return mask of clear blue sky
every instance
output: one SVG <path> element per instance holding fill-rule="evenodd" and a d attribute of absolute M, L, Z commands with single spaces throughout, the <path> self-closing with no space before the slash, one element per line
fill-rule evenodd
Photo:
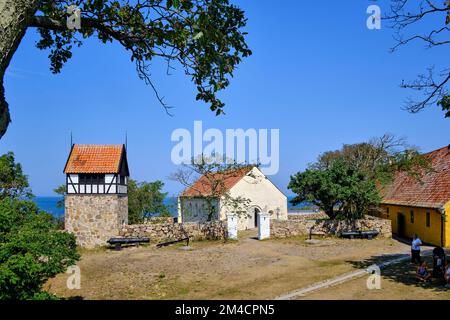
<path fill-rule="evenodd" d="M 204 104 L 195 101 L 195 88 L 180 70 L 167 78 L 162 62 L 153 62 L 153 77 L 160 91 L 174 108 L 174 117 L 167 116 L 156 100 L 151 89 L 139 80 L 127 53 L 116 44 L 102 45 L 96 40 L 87 41 L 78 49 L 59 75 L 51 75 L 47 53 L 34 47 L 37 37 L 34 30 L 29 30 L 10 64 L 5 80 L 6 95 L 11 110 L 12 122 L 6 135 L 0 142 L 0 152 L 13 151 L 29 177 L 35 195 L 53 195 L 53 189 L 64 182 L 63 168 L 69 151 L 70 131 L 74 131 L 74 143 L 124 143 L 124 131 L 128 131 L 129 163 L 133 179 L 150 181 L 158 179 L 166 181 L 166 191 L 173 195 L 182 188 L 166 178 L 177 168 L 171 163 L 170 154 L 173 144 L 169 138 L 175 128 L 193 129 L 193 120 L 202 120 L 205 128 L 280 128 L 280 172 L 270 178 L 285 192 L 290 175 L 304 168 L 322 152 L 338 148 L 344 143 L 360 142 L 387 132 L 403 136 L 423 151 L 428 151 L 447 145 L 450 141 L 449 121 L 437 107 L 412 115 L 400 109 L 409 93 L 398 86 L 402 79 L 413 79 L 427 67 L 448 61 L 448 48 L 425 50 L 422 44 L 410 45 L 393 54 L 387 51 L 393 45 L 392 30 L 385 27 L 376 32 L 366 29 L 366 8 L 374 1 L 285 1 L 280 5 L 268 0 L 254 1 L 246 0 L 238 3 L 248 15 L 248 42 L 254 54 L 240 65 L 230 87 L 221 95 L 226 103 L 227 116 L 215 117 Z M 382 10 L 387 7 L 381 2 Z"/>

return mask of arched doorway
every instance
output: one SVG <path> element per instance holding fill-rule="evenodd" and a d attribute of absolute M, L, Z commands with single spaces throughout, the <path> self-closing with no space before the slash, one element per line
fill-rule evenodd
<path fill-rule="evenodd" d="M 261 208 L 257 206 L 253 206 L 248 209 L 248 221 L 247 228 L 250 229 L 257 228 L 258 226 L 258 213 L 262 212 L 261 211 Z"/>

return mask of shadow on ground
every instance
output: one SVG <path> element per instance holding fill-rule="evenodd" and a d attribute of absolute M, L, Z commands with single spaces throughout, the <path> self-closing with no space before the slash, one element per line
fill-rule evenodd
<path fill-rule="evenodd" d="M 381 274 L 384 279 L 392 280 L 392 281 L 406 285 L 412 286 L 429 290 L 436 292 L 444 292 L 449 290 L 445 288 L 445 280 L 433 278 L 430 282 L 424 283 L 416 279 L 416 273 L 418 265 L 407 261 L 390 265 L 381 270 Z M 366 268 L 374 264 L 378 264 L 384 261 L 395 258 L 395 256 L 390 256 L 387 259 L 386 255 L 381 255 L 377 256 L 374 256 L 368 259 L 360 261 L 346 261 L 359 269 Z M 422 259 L 427 262 L 429 272 L 432 272 L 433 261 L 432 257 L 422 257 Z M 448 251 L 447 256 L 448 258 Z"/>

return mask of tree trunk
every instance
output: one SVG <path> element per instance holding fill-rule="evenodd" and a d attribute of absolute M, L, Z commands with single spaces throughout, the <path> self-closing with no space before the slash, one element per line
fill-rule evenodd
<path fill-rule="evenodd" d="M 27 28 L 29 18 L 33 16 L 37 10 L 39 2 L 39 0 L 0 0 L 0 84 L 0 140 L 6 132 L 10 119 L 8 103 L 6 101 L 3 83 L 5 72 L 25 33 Z"/>

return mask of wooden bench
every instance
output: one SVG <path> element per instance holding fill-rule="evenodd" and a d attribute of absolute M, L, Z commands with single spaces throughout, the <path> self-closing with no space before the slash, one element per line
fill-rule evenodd
<path fill-rule="evenodd" d="M 149 243 L 150 241 L 150 239 L 145 237 L 140 237 L 142 238 L 136 237 L 131 237 L 127 238 L 111 238 L 107 241 L 110 245 L 114 246 L 117 251 L 121 250 L 123 244 L 134 244 Z"/>
<path fill-rule="evenodd" d="M 312 240 L 312 236 L 319 236 L 323 237 L 326 236 L 326 233 L 322 231 L 318 231 L 314 232 L 312 227 L 311 229 L 310 227 L 309 234 L 309 240 Z"/>
<path fill-rule="evenodd" d="M 354 231 L 342 232 L 340 233 L 340 237 L 353 239 L 356 238 L 362 238 L 360 239 L 366 238 L 370 240 L 377 236 L 380 233 L 376 230 L 369 230 L 365 231 Z"/>
<path fill-rule="evenodd" d="M 186 237 L 181 239 L 169 241 L 157 244 L 157 248 L 159 248 L 171 245 L 172 244 L 173 244 L 186 241 L 186 247 L 190 246 L 189 245 L 189 237 Z"/>

